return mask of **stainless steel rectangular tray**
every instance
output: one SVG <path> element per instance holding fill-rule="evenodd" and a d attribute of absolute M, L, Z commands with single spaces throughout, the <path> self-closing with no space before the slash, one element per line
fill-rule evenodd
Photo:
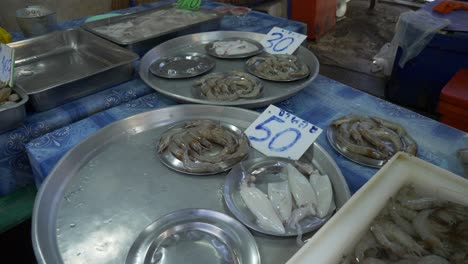
<path fill-rule="evenodd" d="M 93 33 L 142 55 L 155 46 L 168 40 L 176 37 L 194 33 L 218 30 L 223 16 L 216 12 L 202 9 L 197 11 L 179 10 L 172 4 L 165 5 L 141 11 L 125 15 L 113 17 L 96 21 L 85 23 L 81 26 L 86 30 Z"/>
<path fill-rule="evenodd" d="M 23 89 L 29 96 L 30 103 L 36 111 L 43 111 L 96 92 L 125 81 L 131 79 L 134 69 L 133 62 L 138 59 L 138 55 L 80 29 L 69 29 L 9 44 L 9 46 L 15 49 L 15 85 Z"/>

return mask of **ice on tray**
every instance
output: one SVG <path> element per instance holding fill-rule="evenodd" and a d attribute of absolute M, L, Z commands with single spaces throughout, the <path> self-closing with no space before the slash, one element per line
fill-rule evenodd
<path fill-rule="evenodd" d="M 165 32 L 169 32 L 178 28 L 196 23 L 202 22 L 210 19 L 216 17 L 217 14 L 194 11 L 182 10 L 173 8 L 171 9 L 165 9 L 136 17 L 132 20 L 109 25 L 98 27 L 94 29 L 98 33 L 117 39 L 122 42 L 129 42 L 141 39 L 143 39 L 158 35 Z"/>

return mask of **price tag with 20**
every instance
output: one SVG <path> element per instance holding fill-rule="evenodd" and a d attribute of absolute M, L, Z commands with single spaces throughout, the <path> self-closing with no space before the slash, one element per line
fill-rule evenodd
<path fill-rule="evenodd" d="M 272 54 L 287 54 L 291 55 L 301 44 L 308 36 L 304 35 L 284 29 L 277 27 L 273 27 L 267 35 L 261 42 L 264 47 L 265 51 Z"/>
<path fill-rule="evenodd" d="M 271 104 L 245 131 L 249 139 L 252 146 L 262 153 L 268 156 L 282 157 L 294 160 L 298 160 L 317 138 L 321 134 L 322 129 L 306 121 L 301 119 L 290 113 Z"/>

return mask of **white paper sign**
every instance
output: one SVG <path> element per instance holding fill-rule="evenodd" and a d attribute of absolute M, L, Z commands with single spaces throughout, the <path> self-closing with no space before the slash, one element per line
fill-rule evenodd
<path fill-rule="evenodd" d="M 4 44 L 0 44 L 0 82 L 5 84 L 6 83 L 10 85 L 11 86 L 13 86 L 13 77 L 14 55 L 14 50 L 8 46 Z"/>
<path fill-rule="evenodd" d="M 273 54 L 287 54 L 291 55 L 302 43 L 308 36 L 304 35 L 284 29 L 277 27 L 273 27 L 267 35 L 261 42 L 267 52 Z"/>
<path fill-rule="evenodd" d="M 252 146 L 262 153 L 268 156 L 282 157 L 294 160 L 298 160 L 317 138 L 322 133 L 322 129 L 306 121 L 301 119 L 290 113 L 273 105 L 270 105 L 247 129 L 245 132 L 249 139 Z"/>

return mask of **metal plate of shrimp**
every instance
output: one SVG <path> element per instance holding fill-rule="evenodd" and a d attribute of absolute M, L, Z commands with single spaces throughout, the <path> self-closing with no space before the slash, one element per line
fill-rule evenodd
<path fill-rule="evenodd" d="M 231 59 L 247 58 L 258 54 L 262 53 L 264 48 L 263 48 L 262 44 L 257 41 L 251 39 L 245 38 L 241 38 L 238 37 L 234 38 L 230 38 L 212 41 L 205 46 L 205 49 L 208 54 L 218 58 Z"/>
<path fill-rule="evenodd" d="M 247 157 L 250 146 L 247 137 L 242 130 L 231 124 L 223 122 L 211 120 L 193 120 L 182 122 L 168 129 L 160 138 L 158 145 L 158 153 L 159 157 L 164 164 L 170 168 L 180 172 L 196 175 L 207 175 L 220 173 L 229 169 L 240 161 Z"/>
<path fill-rule="evenodd" d="M 347 158 L 357 163 L 368 166 L 378 168 L 382 167 L 391 157 L 399 151 L 404 151 L 415 156 L 417 152 L 417 144 L 400 124 L 377 117 L 353 115 L 348 115 L 332 121 L 327 130 L 327 139 L 334 149 Z"/>
<path fill-rule="evenodd" d="M 262 96 L 263 90 L 263 85 L 259 79 L 247 73 L 236 71 L 229 71 L 231 72 L 213 73 L 209 74 L 199 79 L 193 84 L 195 96 L 212 101 L 233 101 L 241 99 L 254 99 Z"/>
<path fill-rule="evenodd" d="M 175 79 L 184 78 L 188 78 L 200 75 L 209 71 L 215 67 L 216 63 L 211 59 L 207 56 L 199 53 L 190 52 L 182 54 L 169 57 L 165 57 L 158 60 L 153 63 L 149 68 L 150 72 L 155 75 L 161 77 Z"/>
<path fill-rule="evenodd" d="M 178 102 L 210 105 L 233 106 L 247 108 L 258 108 L 286 100 L 311 84 L 312 81 L 317 77 L 319 69 L 319 62 L 315 55 L 309 50 L 302 46 L 297 49 L 295 55 L 300 58 L 303 63 L 307 65 L 310 70 L 310 74 L 305 78 L 292 82 L 272 82 L 259 79 L 259 81 L 265 87 L 262 91 L 261 96 L 245 98 L 240 98 L 236 100 L 209 100 L 206 96 L 201 96 L 200 92 L 194 91 L 193 83 L 205 77 L 204 75 L 191 78 L 185 78 L 175 79 L 159 77 L 151 73 L 149 69 L 152 64 L 163 57 L 167 57 L 179 55 L 187 52 L 206 53 L 206 45 L 214 41 L 235 38 L 243 38 L 260 42 L 266 35 L 250 32 L 226 31 L 214 31 L 188 35 L 172 39 L 155 47 L 145 54 L 140 61 L 139 68 L 139 75 L 144 82 L 160 94 Z M 211 56 L 209 57 L 217 63 L 210 73 L 222 73 L 233 71 L 246 72 L 245 63 L 248 59 L 225 59 Z"/>
<path fill-rule="evenodd" d="M 246 68 L 248 72 L 260 78 L 272 81 L 284 82 L 288 82 L 300 80 L 309 76 L 310 72 L 308 65 L 304 63 L 297 57 L 293 55 L 281 54 L 277 54 L 273 55 L 271 54 L 269 55 L 261 56 L 257 56 L 250 59 L 246 62 Z"/>

